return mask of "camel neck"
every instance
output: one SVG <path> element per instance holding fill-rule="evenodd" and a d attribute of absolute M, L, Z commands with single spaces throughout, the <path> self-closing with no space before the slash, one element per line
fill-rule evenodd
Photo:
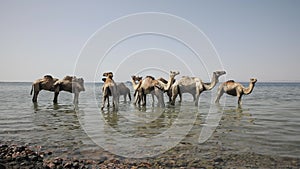
<path fill-rule="evenodd" d="M 211 83 L 204 84 L 205 91 L 206 90 L 210 90 L 215 87 L 215 86 L 218 82 L 218 77 L 214 74 L 216 73 L 214 73 L 211 79 Z"/>
<path fill-rule="evenodd" d="M 243 93 L 247 95 L 251 93 L 253 90 L 255 84 L 252 82 L 250 82 L 248 87 L 243 89 Z"/>

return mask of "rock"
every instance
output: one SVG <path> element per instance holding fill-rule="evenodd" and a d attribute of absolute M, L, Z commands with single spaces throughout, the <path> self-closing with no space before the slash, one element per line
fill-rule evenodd
<path fill-rule="evenodd" d="M 217 157 L 215 160 L 214 158 L 214 162 L 220 162 L 218 163 L 223 162 L 225 161 L 220 157 Z"/>
<path fill-rule="evenodd" d="M 99 157 L 101 158 L 97 161 L 99 161 L 98 164 L 100 164 L 104 162 L 109 158 L 106 157 Z"/>
<path fill-rule="evenodd" d="M 68 162 L 62 167 L 67 168 L 72 168 L 72 166 L 73 166 L 71 162 Z"/>

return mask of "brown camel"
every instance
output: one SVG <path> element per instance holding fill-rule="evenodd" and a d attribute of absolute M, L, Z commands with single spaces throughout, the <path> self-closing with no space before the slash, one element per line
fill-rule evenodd
<path fill-rule="evenodd" d="M 75 76 L 66 76 L 61 80 L 59 80 L 54 83 L 54 87 L 60 91 L 66 91 L 72 93 L 74 93 L 74 97 L 73 102 L 74 104 L 78 104 L 79 93 L 82 91 L 85 91 L 84 82 L 83 78 L 78 78 Z M 59 92 L 55 92 L 55 94 L 56 100 L 59 93 Z"/>
<path fill-rule="evenodd" d="M 113 98 L 113 107 L 117 110 L 118 110 L 119 98 L 118 89 L 117 91 L 117 86 L 113 79 L 113 73 L 111 72 L 107 72 L 102 74 L 104 75 L 102 76 L 106 77 L 102 79 L 104 82 L 102 89 L 103 96 L 102 99 L 102 105 L 101 110 L 103 110 L 105 105 L 106 99 L 107 101 L 107 107 L 109 107 L 109 96 L 112 96 Z"/>
<path fill-rule="evenodd" d="M 175 100 L 178 94 L 180 97 L 180 103 L 182 100 L 182 93 L 188 93 L 192 94 L 195 104 L 195 106 L 198 106 L 199 98 L 201 93 L 204 91 L 210 90 L 214 88 L 215 86 L 219 81 L 219 79 L 218 78 L 227 73 L 224 71 L 216 71 L 214 72 L 210 83 L 204 83 L 200 78 L 194 77 L 183 76 L 180 80 L 176 81 L 171 87 L 172 87 L 172 99 L 171 104 L 173 105 L 175 104 Z"/>
<path fill-rule="evenodd" d="M 130 102 L 131 100 L 130 90 L 124 83 L 120 83 L 116 85 L 118 86 L 117 87 L 119 96 L 123 95 L 122 96 L 124 97 L 124 101 L 126 102 L 128 100 L 126 99 L 128 95 Z"/>
<path fill-rule="evenodd" d="M 32 87 L 30 94 L 31 96 L 34 91 L 33 99 L 32 97 L 32 102 L 36 103 L 38 95 L 41 90 L 45 90 L 53 92 L 55 92 L 54 98 L 53 101 L 55 103 L 57 103 L 57 97 L 59 90 L 55 89 L 54 84 L 54 83 L 59 80 L 56 78 L 54 78 L 50 75 L 45 75 L 44 77 L 33 82 Z"/>
<path fill-rule="evenodd" d="M 45 90 L 49 91 L 54 92 L 54 97 L 53 102 L 56 103 L 57 103 L 58 96 L 60 91 L 67 91 L 73 93 L 75 93 L 74 98 L 74 104 L 78 103 L 79 92 L 83 91 L 85 90 L 84 85 L 84 80 L 81 78 L 77 78 L 74 76 L 67 76 L 62 80 L 60 80 L 56 78 L 54 78 L 50 75 L 46 75 L 41 79 L 39 79 L 34 82 L 33 81 L 32 88 L 30 94 L 32 95 L 33 90 L 34 92 L 34 94 L 32 100 L 33 102 L 37 102 L 37 98 L 39 93 L 41 90 Z"/>
<path fill-rule="evenodd" d="M 253 90 L 256 82 L 257 82 L 257 79 L 255 78 L 251 78 L 250 81 L 249 86 L 246 88 L 241 84 L 232 80 L 230 80 L 221 84 L 218 89 L 217 96 L 217 97 L 215 101 L 218 104 L 221 97 L 224 93 L 226 93 L 233 96 L 237 96 L 238 98 L 238 105 L 241 106 L 242 102 L 241 100 L 243 95 L 247 95 L 251 93 L 252 93 Z"/>

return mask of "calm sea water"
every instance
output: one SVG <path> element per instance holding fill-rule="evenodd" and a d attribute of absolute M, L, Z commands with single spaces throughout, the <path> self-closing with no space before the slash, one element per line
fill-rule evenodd
<path fill-rule="evenodd" d="M 0 83 L 0 137 L 2 142 L 26 143 L 34 147 L 39 144 L 44 149 L 50 150 L 68 156 L 90 156 L 97 158 L 94 152 L 101 150 L 87 135 L 83 129 L 79 119 L 91 118 L 98 116 L 102 116 L 106 123 L 101 125 L 111 126 L 120 132 L 131 134 L 138 137 L 147 137 L 154 136 L 161 133 L 171 127 L 179 113 L 195 113 L 197 118 L 190 132 L 185 136 L 184 143 L 190 145 L 185 148 L 201 147 L 208 151 L 217 151 L 211 147 L 215 146 L 212 142 L 218 143 L 226 153 L 234 153 L 253 152 L 263 154 L 281 156 L 300 157 L 300 83 L 257 83 L 252 94 L 243 97 L 243 105 L 241 109 L 236 107 L 237 98 L 224 95 L 221 100 L 225 105 L 221 104 L 220 110 L 223 110 L 221 121 L 212 135 L 207 142 L 200 144 L 198 142 L 199 132 L 205 123 L 205 119 L 211 106 L 210 101 L 214 99 L 217 87 L 211 91 L 201 94 L 199 107 L 195 108 L 191 102 L 193 98 L 188 94 L 183 95 L 183 103 L 178 104 L 174 107 L 167 105 L 164 109 L 152 107 L 149 95 L 146 109 L 140 110 L 129 102 L 124 102 L 122 96 L 120 99 L 120 109 L 118 112 L 100 111 L 101 87 L 99 84 L 95 85 L 91 83 L 85 85 L 86 91 L 81 93 L 79 99 L 79 104 L 76 112 L 72 103 L 73 95 L 62 91 L 59 96 L 59 103 L 55 105 L 52 103 L 53 93 L 46 91 L 40 92 L 37 105 L 31 102 L 32 96 L 29 95 L 31 88 L 31 83 Z M 131 117 L 130 120 L 137 118 L 148 119 L 142 124 L 136 121 L 127 121 L 126 116 Z M 183 122 L 179 125 L 191 125 Z M 200 156 L 206 154 L 203 152 L 199 152 Z M 95 107 L 90 104 L 100 104 Z"/>

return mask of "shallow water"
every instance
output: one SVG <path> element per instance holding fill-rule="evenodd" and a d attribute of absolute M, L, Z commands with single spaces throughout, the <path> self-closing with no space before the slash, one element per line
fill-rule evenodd
<path fill-rule="evenodd" d="M 208 151 L 223 151 L 228 154 L 233 153 L 253 152 L 261 154 L 281 156 L 300 157 L 300 137 L 299 133 L 300 125 L 300 83 L 257 83 L 252 94 L 243 97 L 243 108 L 236 108 L 236 98 L 224 95 L 221 99 L 221 105 L 217 106 L 209 103 L 215 98 L 216 88 L 201 95 L 199 107 L 195 107 L 192 102 L 192 97 L 188 94 L 183 95 L 183 103 L 176 102 L 176 107 L 166 104 L 166 108 L 152 107 L 152 100 L 148 95 L 147 109 L 141 109 L 135 106 L 130 102 L 124 102 L 121 96 L 120 101 L 120 108 L 117 112 L 112 109 L 100 111 L 101 89 L 100 83 L 95 85 L 91 83 L 85 85 L 86 91 L 81 93 L 78 107 L 74 107 L 72 103 L 73 95 L 62 91 L 59 96 L 59 103 L 54 105 L 52 101 L 53 93 L 45 91 L 40 92 L 37 105 L 32 103 L 30 93 L 32 83 L 0 83 L 0 137 L 2 142 L 27 143 L 37 149 L 46 149 L 65 156 L 76 156 L 97 158 L 97 151 L 103 152 L 101 148 L 94 143 L 100 142 L 104 149 L 118 153 L 137 153 L 131 156 L 150 155 L 165 151 L 163 145 L 169 146 L 169 149 L 178 144 L 187 146 L 182 147 L 188 149 L 198 148 Z M 213 111 L 221 113 L 221 120 L 213 134 L 207 141 L 201 144 L 198 142 L 200 130 L 209 123 L 205 120 L 211 107 Z M 141 151 L 137 151 L 127 148 L 133 145 L 143 147 Z M 136 138 L 146 138 L 142 144 Z M 207 152 L 201 151 L 199 156 L 205 156 Z M 216 144 L 222 148 L 215 149 Z M 153 141 L 148 143 L 147 138 Z M 161 139 L 155 136 L 162 136 Z"/>

